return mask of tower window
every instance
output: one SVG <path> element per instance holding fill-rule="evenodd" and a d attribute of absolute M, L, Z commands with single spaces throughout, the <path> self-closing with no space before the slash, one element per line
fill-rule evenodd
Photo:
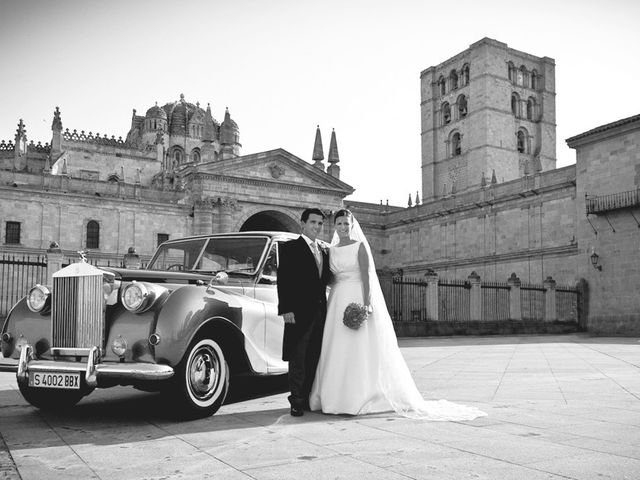
<path fill-rule="evenodd" d="M 525 139 L 524 135 L 522 131 L 518 131 L 520 132 L 517 132 L 517 148 L 518 152 L 523 153 L 525 152 Z"/>
<path fill-rule="evenodd" d="M 199 163 L 201 159 L 199 150 L 198 149 L 194 149 L 191 153 L 191 161 L 195 163 Z"/>
<path fill-rule="evenodd" d="M 528 133 L 523 127 L 517 131 L 516 136 L 516 146 L 518 153 L 529 154 L 531 150 L 530 147 L 530 138 Z"/>
<path fill-rule="evenodd" d="M 438 86 L 440 94 L 441 95 L 445 95 L 446 93 L 446 84 L 444 79 L 441 75 L 438 81 Z"/>
<path fill-rule="evenodd" d="M 513 83 L 517 82 L 516 81 L 516 75 L 515 70 L 516 70 L 514 65 L 512 62 L 508 62 L 507 66 L 508 68 L 508 79 Z"/>
<path fill-rule="evenodd" d="M 461 137 L 460 133 L 456 132 L 452 137 L 452 156 L 457 156 L 461 154 Z"/>
<path fill-rule="evenodd" d="M 529 74 L 525 66 L 523 64 L 520 68 L 520 73 L 521 79 L 520 84 L 525 87 L 529 87 L 530 86 L 529 81 Z"/>
<path fill-rule="evenodd" d="M 452 70 L 450 74 L 451 88 L 453 90 L 457 89 L 458 87 L 458 75 L 456 71 L 454 70 Z"/>
<path fill-rule="evenodd" d="M 512 93 L 511 100 L 511 107 L 512 113 L 517 117 L 521 116 L 520 115 L 520 98 L 518 94 L 516 93 Z"/>
<path fill-rule="evenodd" d="M 99 241 L 100 227 L 98 222 L 94 220 L 90 220 L 87 224 L 86 231 L 86 248 L 99 249 Z"/>
<path fill-rule="evenodd" d="M 458 97 L 457 104 L 459 118 L 463 118 L 466 117 L 468 109 L 467 104 L 467 99 L 465 95 L 461 95 Z"/>
<path fill-rule="evenodd" d="M 468 85 L 470 80 L 469 77 L 469 64 L 465 64 L 462 69 L 462 86 L 466 86 Z"/>
<path fill-rule="evenodd" d="M 526 115 L 528 120 L 534 120 L 535 118 L 535 106 L 536 108 L 535 99 L 531 97 L 527 100 L 527 108 Z"/>
<path fill-rule="evenodd" d="M 538 75 L 536 70 L 534 69 L 531 73 L 531 88 L 535 90 L 538 88 L 539 84 Z"/>
<path fill-rule="evenodd" d="M 21 226 L 20 222 L 11 221 L 7 221 L 5 229 L 5 244 L 20 244 L 20 240 Z"/>
<path fill-rule="evenodd" d="M 451 110 L 450 106 L 448 102 L 445 102 L 442 106 L 443 123 L 445 124 L 449 124 L 451 120 Z"/>

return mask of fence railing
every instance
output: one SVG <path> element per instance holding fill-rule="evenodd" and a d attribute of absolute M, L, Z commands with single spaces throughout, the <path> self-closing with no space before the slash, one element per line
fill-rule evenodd
<path fill-rule="evenodd" d="M 640 205 L 640 189 L 627 191 L 607 195 L 593 196 L 586 195 L 586 210 L 587 214 L 595 214 L 603 212 L 632 207 Z"/>
<path fill-rule="evenodd" d="M 550 322 L 578 322 L 578 308 L 580 291 L 578 287 L 560 286 L 549 276 L 542 284 L 522 284 L 516 276 L 512 275 L 507 282 L 481 282 L 479 276 L 473 274 L 466 280 L 453 280 L 441 279 L 433 272 L 421 277 L 408 277 L 404 276 L 380 277 L 381 284 L 391 318 L 397 323 L 422 322 L 494 322 L 499 321 Z"/>
<path fill-rule="evenodd" d="M 45 283 L 47 275 L 47 265 L 46 256 L 40 255 L 24 255 L 2 254 L 0 257 L 0 318 L 4 318 L 16 302 L 26 294 L 31 287 L 38 283 Z"/>
<path fill-rule="evenodd" d="M 510 287 L 508 283 L 492 282 L 481 282 L 481 292 L 482 312 L 481 319 L 484 321 L 491 321 L 496 320 L 501 321 L 509 319 L 510 308 L 509 303 Z"/>

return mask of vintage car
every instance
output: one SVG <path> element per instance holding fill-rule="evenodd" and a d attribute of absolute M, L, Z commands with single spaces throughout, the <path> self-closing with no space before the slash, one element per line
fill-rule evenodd
<path fill-rule="evenodd" d="M 19 388 L 26 400 L 37 408 L 50 409 L 72 406 L 96 388 L 126 385 L 149 391 L 160 391 L 171 397 L 170 407 L 191 418 L 213 415 L 223 403 L 231 380 L 237 375 L 271 375 L 287 373 L 287 363 L 281 360 L 283 321 L 277 314 L 277 278 L 278 244 L 296 238 L 293 234 L 281 232 L 244 232 L 192 237 L 168 241 L 160 245 L 144 271 L 92 266 L 82 260 L 53 273 L 52 285 L 35 285 L 11 310 L 1 330 L 0 371 L 15 371 Z"/>

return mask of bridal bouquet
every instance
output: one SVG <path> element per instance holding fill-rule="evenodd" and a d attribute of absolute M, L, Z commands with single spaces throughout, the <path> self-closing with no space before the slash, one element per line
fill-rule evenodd
<path fill-rule="evenodd" d="M 363 305 L 356 303 L 349 303 L 344 312 L 343 321 L 344 325 L 352 329 L 357 330 L 368 317 L 368 312 L 367 308 Z"/>

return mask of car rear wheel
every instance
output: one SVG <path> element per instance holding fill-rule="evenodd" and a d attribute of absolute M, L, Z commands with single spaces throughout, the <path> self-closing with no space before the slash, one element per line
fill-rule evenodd
<path fill-rule="evenodd" d="M 46 389 L 30 387 L 18 381 L 19 389 L 24 398 L 32 405 L 40 409 L 54 411 L 72 407 L 77 404 L 84 395 L 84 392 L 76 390 L 54 389 Z"/>
<path fill-rule="evenodd" d="M 182 360 L 176 369 L 174 377 L 174 384 L 171 392 L 180 405 L 179 415 L 188 418 L 199 418 L 213 415 L 223 403 L 228 391 L 230 372 L 222 349 L 216 341 L 208 338 L 196 338 L 191 344 Z"/>

